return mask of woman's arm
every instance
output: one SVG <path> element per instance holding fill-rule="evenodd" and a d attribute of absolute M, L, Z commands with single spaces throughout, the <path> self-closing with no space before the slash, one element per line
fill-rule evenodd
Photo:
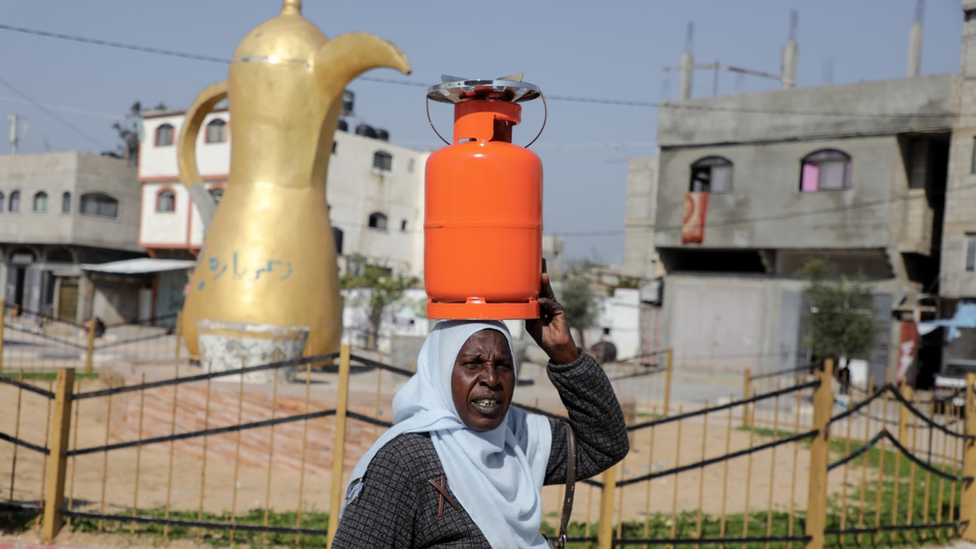
<path fill-rule="evenodd" d="M 629 449 L 629 440 L 621 408 L 612 387 L 601 366 L 586 353 L 580 352 L 576 361 L 563 365 L 550 363 L 547 372 L 569 414 L 569 422 L 576 436 L 578 449 L 577 462 L 577 479 L 583 479 L 597 475 L 625 457 Z M 545 480 L 546 484 L 565 483 L 567 453 L 565 428 L 562 421 L 551 420 L 553 441 Z"/>
<path fill-rule="evenodd" d="M 588 478 L 608 468 L 623 458 L 630 448 L 622 412 L 611 385 L 600 365 L 575 345 L 564 308 L 556 301 L 544 263 L 539 300 L 541 318 L 525 320 L 526 330 L 551 359 L 547 371 L 569 413 L 569 420 L 578 440 L 577 478 Z M 566 436 L 564 426 L 553 422 L 553 439 L 546 479 L 547 484 L 565 482 Z"/>

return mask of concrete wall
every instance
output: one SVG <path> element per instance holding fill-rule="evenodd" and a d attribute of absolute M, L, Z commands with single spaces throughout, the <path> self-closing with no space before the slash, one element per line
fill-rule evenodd
<path fill-rule="evenodd" d="M 806 362 L 806 354 L 802 320 L 809 306 L 803 294 L 804 281 L 763 276 L 732 276 L 725 274 L 672 274 L 667 277 L 661 323 L 661 348 L 673 346 L 675 368 L 740 374 L 749 367 L 754 374 L 796 367 Z M 882 379 L 886 366 L 893 373 L 898 355 L 890 341 L 897 341 L 898 326 L 890 321 L 892 294 L 885 290 L 890 283 L 873 286 L 875 314 L 879 327 L 875 352 L 871 358 L 872 372 L 877 379 Z"/>
<path fill-rule="evenodd" d="M 976 3 L 966 0 L 962 5 L 967 12 L 967 19 L 964 23 L 960 62 L 962 77 L 957 86 L 959 119 L 952 135 L 950 154 L 942 248 L 940 293 L 946 297 L 976 297 L 976 271 L 965 271 L 965 261 L 967 234 L 976 234 L 976 174 L 973 169 L 976 158 L 976 95 L 976 18 L 968 18 L 976 13 Z"/>
<path fill-rule="evenodd" d="M 614 296 L 600 298 L 600 307 L 596 329 L 588 331 L 585 343 L 590 347 L 604 338 L 614 344 L 617 349 L 617 359 L 629 359 L 641 354 L 641 303 L 639 290 L 618 288 L 614 292 Z M 604 330 L 609 330 L 609 335 L 603 336 Z"/>
<path fill-rule="evenodd" d="M 92 289 L 91 306 L 92 315 L 101 319 L 107 324 L 114 324 L 133 321 L 139 317 L 139 291 L 144 285 L 141 278 L 90 274 L 90 281 Z"/>
<path fill-rule="evenodd" d="M 883 136 L 824 140 L 712 146 L 662 149 L 655 224 L 666 228 L 655 231 L 654 243 L 658 248 L 682 246 L 680 227 L 682 223 L 685 195 L 689 190 L 692 163 L 707 156 L 723 156 L 733 163 L 732 191 L 727 193 L 710 193 L 704 242 L 691 247 L 705 249 L 886 248 L 894 244 L 898 235 L 890 221 L 893 210 L 903 205 L 888 202 L 897 192 L 902 193 L 907 189 L 898 141 L 895 136 Z M 819 149 L 838 149 L 851 156 L 851 188 L 843 191 L 799 192 L 802 158 Z M 851 207 L 868 202 L 879 203 L 870 207 Z M 791 216 L 813 211 L 818 211 L 817 215 Z M 774 220 L 738 222 L 770 218 Z"/>
<path fill-rule="evenodd" d="M 630 158 L 628 169 L 624 227 L 625 225 L 623 273 L 631 277 L 651 278 L 655 276 L 656 256 L 653 246 L 654 226 L 656 219 L 658 160 L 658 156 Z"/>
<path fill-rule="evenodd" d="M 70 244 L 138 252 L 137 238 L 139 191 L 134 169 L 121 160 L 75 152 L 32 155 L 0 156 L 0 191 L 4 196 L 4 206 L 0 219 L 8 221 L 0 224 L 0 243 Z M 112 218 L 79 213 L 81 198 L 85 193 L 102 193 L 118 200 L 118 217 Z M 46 212 L 33 212 L 35 194 L 42 191 L 48 195 Z M 15 191 L 20 192 L 20 212 L 9 212 L 11 194 Z M 70 193 L 70 213 L 62 213 L 63 194 Z"/>
<path fill-rule="evenodd" d="M 954 121 L 953 90 L 957 76 L 945 74 L 907 79 L 886 80 L 836 86 L 821 86 L 682 101 L 663 106 L 658 112 L 658 141 L 661 148 L 712 144 L 808 139 L 842 136 L 887 134 L 951 127 Z M 915 116 L 834 116 L 784 113 L 800 113 L 804 112 L 829 113 L 911 113 Z"/>

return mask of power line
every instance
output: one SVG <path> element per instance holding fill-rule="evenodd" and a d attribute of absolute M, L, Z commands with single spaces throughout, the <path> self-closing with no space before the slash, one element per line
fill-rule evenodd
<path fill-rule="evenodd" d="M 861 118 L 960 118 L 961 116 L 950 112 L 934 113 L 860 112 L 774 109 L 696 105 L 681 103 L 623 100 L 556 95 L 546 95 L 549 100 L 617 106 L 661 109 L 665 108 L 681 110 L 746 114 L 759 114 Z M 230 64 L 232 59 L 139 45 L 51 32 L 3 24 L 0 24 L 0 29 L 25 34 L 145 53 L 224 64 Z M 357 79 L 364 81 L 413 87 L 428 88 L 429 84 L 410 80 L 364 76 Z"/>
<path fill-rule="evenodd" d="M 49 103 L 33 102 L 15 97 L 4 95 L 0 95 L 0 101 L 6 101 L 6 102 L 36 106 L 40 105 L 50 109 L 68 113 L 85 115 L 113 120 L 118 120 L 119 116 L 116 114 L 97 111 L 86 109 L 82 109 L 68 106 Z"/>
<path fill-rule="evenodd" d="M 123 43 L 50 32 L 8 25 L 0 24 L 0 30 L 5 30 L 27 34 L 96 45 L 141 52 L 204 61 L 229 64 L 229 59 L 170 50 Z"/>
<path fill-rule="evenodd" d="M 891 203 L 922 198 L 926 198 L 926 195 L 901 195 L 895 197 L 846 205 L 822 208 L 757 217 L 733 219 L 706 224 L 706 228 L 714 228 L 784 220 L 843 211 L 874 207 Z M 558 232 L 549 233 L 554 236 L 569 237 L 588 237 L 615 236 L 654 231 L 659 232 L 683 230 L 681 225 L 656 225 L 632 230 L 620 229 L 597 231 Z M 970 184 L 946 190 L 943 194 L 976 188 L 976 184 Z"/>
<path fill-rule="evenodd" d="M 9 89 L 26 101 L 42 111 L 55 120 L 70 130 L 96 145 L 104 150 L 108 148 L 98 140 L 82 130 L 67 121 L 42 104 L 36 101 L 1 77 L 0 84 Z"/>

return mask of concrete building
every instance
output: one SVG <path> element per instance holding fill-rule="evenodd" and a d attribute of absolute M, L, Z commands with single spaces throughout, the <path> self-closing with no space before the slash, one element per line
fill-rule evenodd
<path fill-rule="evenodd" d="M 942 299 L 936 302 L 938 313 L 944 319 L 951 319 L 961 304 L 976 304 L 976 0 L 962 0 L 964 14 L 958 89 L 958 116 L 952 133 L 944 215 L 939 295 Z M 976 369 L 976 326 L 966 323 L 957 330 L 947 330 L 945 338 L 945 354 L 943 358 L 943 370 L 949 373 L 956 368 Z"/>
<path fill-rule="evenodd" d="M 804 284 L 793 275 L 808 259 L 824 258 L 842 275 L 866 277 L 874 293 L 875 316 L 882 328 L 869 368 L 877 380 L 897 363 L 898 313 L 911 314 L 917 297 L 938 288 L 943 215 L 951 144 L 956 155 L 954 126 L 961 79 L 951 74 L 844 85 L 803 88 L 702 99 L 690 99 L 661 106 L 658 126 L 659 156 L 632 160 L 629 177 L 625 266 L 629 275 L 649 277 L 664 273 L 660 334 L 663 346 L 674 346 L 676 366 L 739 372 L 749 367 L 758 372 L 793 367 L 807 360 L 802 319 L 810 312 L 802 292 Z M 703 242 L 691 243 L 682 237 L 684 206 L 691 192 L 708 194 Z M 965 148 L 972 151 L 972 134 Z"/>
<path fill-rule="evenodd" d="M 76 152 L 6 156 L 0 158 L 0 275 L 6 303 L 26 311 L 50 314 L 62 319 L 81 323 L 94 314 L 107 322 L 133 320 L 137 311 L 118 307 L 127 295 L 136 304 L 139 288 L 126 289 L 98 284 L 83 275 L 82 265 L 134 258 L 144 255 L 138 244 L 139 192 L 135 168 L 120 160 Z"/>
<path fill-rule="evenodd" d="M 372 262 L 415 275 L 420 275 L 423 268 L 423 202 L 424 168 L 428 153 L 390 144 L 388 132 L 361 125 L 352 133 L 346 131 L 346 121 L 340 121 L 329 166 L 327 196 L 335 240 L 340 256 L 340 268 L 345 268 L 345 258 L 360 255 Z M 145 137 L 140 147 L 139 180 L 142 185 L 141 216 L 139 243 L 153 257 L 192 258 L 203 244 L 204 228 L 200 216 L 187 191 L 179 182 L 176 151 L 176 142 L 184 120 L 183 111 L 146 113 L 144 117 Z M 226 185 L 230 166 L 230 121 L 228 111 L 213 112 L 205 120 L 199 139 L 197 153 L 200 172 L 211 193 L 219 199 Z"/>

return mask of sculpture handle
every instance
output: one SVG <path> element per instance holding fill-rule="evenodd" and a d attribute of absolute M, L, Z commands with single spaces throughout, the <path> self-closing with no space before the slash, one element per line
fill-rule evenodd
<path fill-rule="evenodd" d="M 218 103 L 227 98 L 228 94 L 228 85 L 227 80 L 207 87 L 199 94 L 187 113 L 178 141 L 178 161 L 180 181 L 188 190 L 197 207 L 205 226 L 209 225 L 216 209 L 216 203 L 206 190 L 201 184 L 203 181 L 198 169 L 196 153 L 196 140 L 204 119 Z"/>

